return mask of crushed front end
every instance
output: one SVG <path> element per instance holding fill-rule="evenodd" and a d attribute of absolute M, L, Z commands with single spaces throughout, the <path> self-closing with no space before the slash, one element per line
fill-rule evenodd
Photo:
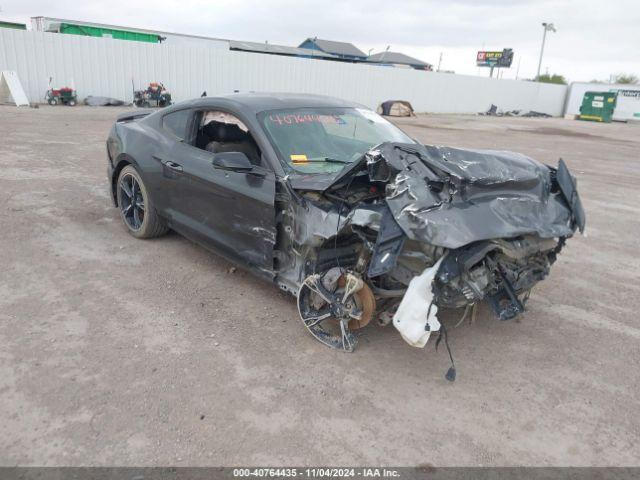
<path fill-rule="evenodd" d="M 424 346 L 432 332 L 441 330 L 436 311 L 440 308 L 464 308 L 486 300 L 500 320 L 509 320 L 522 313 L 532 287 L 545 278 L 566 241 L 577 230 L 584 231 L 585 217 L 573 178 L 561 159 L 557 168 L 549 167 L 522 155 L 508 152 L 478 151 L 409 144 L 385 143 L 373 149 L 330 181 L 311 181 L 307 178 L 291 178 L 291 190 L 282 190 L 277 200 L 279 226 L 276 272 L 280 286 L 296 295 L 302 320 L 311 333 L 326 345 L 351 351 L 357 342 L 353 331 L 366 325 L 374 318 L 381 325 L 393 324 L 411 345 Z"/>

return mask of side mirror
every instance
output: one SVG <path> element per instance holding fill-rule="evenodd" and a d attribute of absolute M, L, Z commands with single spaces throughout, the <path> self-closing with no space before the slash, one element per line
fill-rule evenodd
<path fill-rule="evenodd" d="M 241 172 L 247 172 L 252 170 L 253 166 L 246 155 L 241 152 L 221 152 L 214 154 L 212 163 L 215 168 Z"/>

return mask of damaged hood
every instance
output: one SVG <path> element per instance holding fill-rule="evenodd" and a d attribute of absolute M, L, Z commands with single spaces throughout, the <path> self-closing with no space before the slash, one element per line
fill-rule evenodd
<path fill-rule="evenodd" d="M 462 149 L 414 144 L 384 143 L 366 153 L 362 160 L 348 166 L 327 184 L 321 186 L 323 190 L 339 189 L 355 175 L 367 175 L 370 182 L 384 185 L 385 201 L 399 226 L 409 238 L 452 249 L 477 241 L 499 238 L 509 238 L 534 233 L 543 238 L 570 237 L 577 228 L 584 229 L 584 212 L 572 178 L 561 159 L 558 169 L 551 168 L 523 155 L 510 152 Z"/>
<path fill-rule="evenodd" d="M 548 168 L 532 159 L 523 155 L 512 152 L 485 150 L 471 150 L 455 148 L 434 146 L 424 146 L 423 149 L 404 149 L 405 153 L 411 153 L 428 164 L 434 166 L 452 177 L 477 186 L 485 185 L 494 187 L 512 185 L 532 186 L 540 184 L 548 172 Z"/>

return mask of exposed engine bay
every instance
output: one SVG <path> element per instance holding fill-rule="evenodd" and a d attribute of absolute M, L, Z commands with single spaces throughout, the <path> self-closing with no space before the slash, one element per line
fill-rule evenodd
<path fill-rule="evenodd" d="M 293 175 L 289 178 L 290 189 L 280 185 L 276 194 L 277 232 L 275 259 L 276 280 L 281 288 L 296 295 L 301 319 L 312 335 L 327 346 L 352 352 L 357 343 L 356 331 L 374 320 L 381 325 L 393 323 L 407 342 L 423 348 L 431 333 L 442 330 L 436 314 L 439 308 L 465 308 L 487 301 L 499 320 L 510 320 L 522 313 L 532 288 L 546 277 L 567 239 L 577 230 L 584 231 L 585 215 L 572 177 L 561 159 L 557 168 L 546 166 L 522 155 L 508 152 L 478 151 L 412 144 L 384 143 L 366 153 L 361 160 L 344 168 L 339 175 L 325 180 L 317 176 Z"/>

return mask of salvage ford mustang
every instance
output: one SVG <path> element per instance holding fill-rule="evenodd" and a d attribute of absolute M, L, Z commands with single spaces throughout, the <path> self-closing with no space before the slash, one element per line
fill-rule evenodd
<path fill-rule="evenodd" d="M 421 145 L 386 120 L 363 106 L 328 97 L 286 94 L 237 94 L 186 101 L 158 111 L 140 110 L 118 116 L 107 141 L 109 178 L 113 200 L 129 233 L 138 238 L 157 237 L 171 229 L 263 277 L 296 297 L 302 323 L 317 340 L 331 347 L 351 352 L 358 341 L 354 332 L 374 320 L 383 325 L 392 323 L 409 344 L 424 347 L 431 333 L 444 329 L 437 317 L 438 308 L 467 308 L 485 300 L 500 320 L 508 320 L 522 313 L 532 287 L 546 276 L 568 238 L 585 227 L 585 216 L 573 178 L 562 159 L 555 168 L 516 153 Z"/>

